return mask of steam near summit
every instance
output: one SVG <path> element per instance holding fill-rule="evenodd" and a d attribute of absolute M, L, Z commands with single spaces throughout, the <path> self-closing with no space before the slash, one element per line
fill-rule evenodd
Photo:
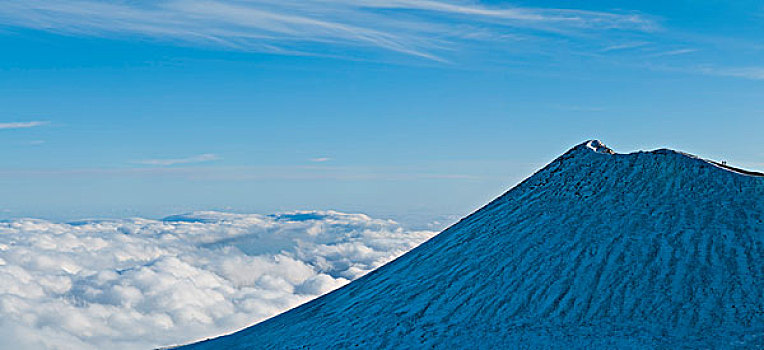
<path fill-rule="evenodd" d="M 410 252 L 338 290 L 237 333 L 187 346 L 192 349 L 321 348 L 660 348 L 762 348 L 764 338 L 764 174 L 743 171 L 669 149 L 618 155 L 598 141 L 589 141 L 576 146 L 509 191 Z"/>

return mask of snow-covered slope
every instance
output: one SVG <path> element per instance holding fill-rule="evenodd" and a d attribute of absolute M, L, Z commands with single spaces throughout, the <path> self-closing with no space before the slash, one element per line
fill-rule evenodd
<path fill-rule="evenodd" d="M 764 177 L 737 172 L 670 149 L 619 155 L 595 140 L 578 145 L 526 180 L 486 206 L 400 258 L 334 292 L 237 333 L 188 346 L 195 349 L 326 348 L 614 348 L 698 348 L 761 348 L 764 344 Z"/>

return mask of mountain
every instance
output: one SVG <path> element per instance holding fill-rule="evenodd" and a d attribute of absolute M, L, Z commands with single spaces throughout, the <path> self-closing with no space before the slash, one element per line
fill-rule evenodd
<path fill-rule="evenodd" d="M 183 347 L 190 349 L 464 348 L 609 348 L 764 348 L 764 175 L 719 164 L 671 150 L 617 154 L 596 140 L 578 145 L 503 195 L 410 252 L 342 288 L 275 317 L 236 333 Z"/>

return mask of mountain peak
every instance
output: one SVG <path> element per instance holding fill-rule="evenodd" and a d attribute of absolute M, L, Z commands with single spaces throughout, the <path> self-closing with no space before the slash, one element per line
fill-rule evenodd
<path fill-rule="evenodd" d="M 644 157 L 648 155 L 667 156 L 669 157 L 657 158 L 664 162 L 684 163 L 684 166 L 692 167 L 690 164 L 701 167 L 711 166 L 713 168 L 738 175 L 758 177 L 764 177 L 764 173 L 756 171 L 744 169 L 727 164 L 725 161 L 718 161 L 707 159 L 685 152 L 666 148 L 662 148 L 649 151 L 639 151 L 625 154 L 617 153 L 599 140 L 592 139 L 579 144 L 557 159 L 564 160 L 571 158 L 584 159 L 590 159 L 585 155 L 598 154 L 616 155 L 620 157 L 632 158 L 637 157 Z M 595 158 L 601 161 L 607 160 L 609 158 Z"/>
<path fill-rule="evenodd" d="M 495 200 L 394 261 L 329 294 L 232 335 L 190 345 L 195 349 L 313 348 L 551 348 L 598 349 L 631 348 L 764 348 L 764 184 L 764 178 L 744 175 L 690 155 L 670 150 L 617 154 L 595 139 L 578 145 Z"/>
<path fill-rule="evenodd" d="M 615 153 L 612 149 L 608 148 L 605 144 L 600 141 L 595 139 L 596 140 L 588 140 L 581 145 L 597 153 L 610 154 L 615 154 Z"/>

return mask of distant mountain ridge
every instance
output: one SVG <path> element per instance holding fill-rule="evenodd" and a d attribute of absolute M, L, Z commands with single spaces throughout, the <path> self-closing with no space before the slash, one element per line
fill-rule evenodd
<path fill-rule="evenodd" d="M 671 150 L 618 154 L 594 139 L 576 146 L 503 195 L 405 255 L 338 290 L 237 333 L 186 346 L 191 349 L 460 348 L 760 348 L 764 347 L 764 176 Z"/>

